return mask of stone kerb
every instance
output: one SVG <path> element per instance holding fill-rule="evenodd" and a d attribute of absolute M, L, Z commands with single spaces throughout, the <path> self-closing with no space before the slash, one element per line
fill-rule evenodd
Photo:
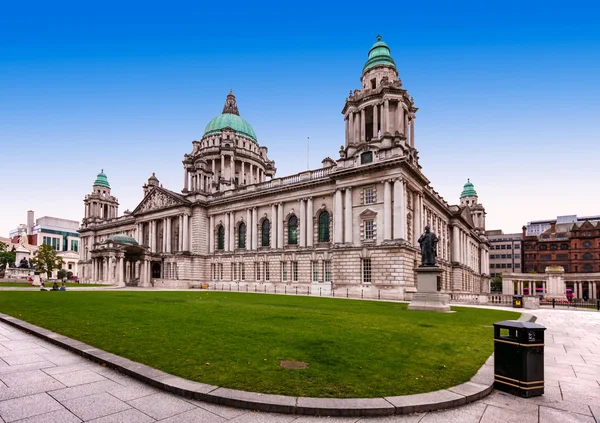
<path fill-rule="evenodd" d="M 289 414 L 352 417 L 381 416 L 438 410 L 470 403 L 486 396 L 491 392 L 493 384 L 493 354 L 470 381 L 447 389 L 421 394 L 372 398 L 352 398 L 346 399 L 297 397 L 256 393 L 225 388 L 187 380 L 113 354 L 28 323 L 8 315 L 0 314 L 0 321 L 25 331 L 86 358 L 117 370 L 127 375 L 157 388 L 189 398 L 229 406 L 263 411 Z"/>

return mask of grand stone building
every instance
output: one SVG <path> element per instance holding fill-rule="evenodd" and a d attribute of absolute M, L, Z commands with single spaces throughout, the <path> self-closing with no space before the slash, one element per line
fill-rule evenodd
<path fill-rule="evenodd" d="M 388 46 L 379 37 L 370 50 L 360 78 L 362 86 L 349 94 L 343 108 L 346 142 L 340 147 L 338 159 L 324 158 L 321 168 L 277 178 L 275 161 L 269 159 L 267 147 L 261 146 L 251 125 L 241 117 L 233 93 L 228 93 L 222 113 L 209 122 L 200 140 L 193 141 L 191 151 L 183 156 L 183 185 L 178 193 L 162 187 L 154 173 L 143 187 L 145 196 L 136 209 L 118 217 L 118 203 L 104 174 L 99 174 L 91 193 L 85 197 L 85 215 L 81 229 L 83 280 L 115 281 L 121 284 L 149 286 L 187 287 L 205 282 L 320 287 L 320 292 L 381 290 L 392 298 L 409 298 L 415 290 L 415 268 L 421 262 L 417 239 L 428 224 L 439 237 L 437 261 L 444 271 L 439 284 L 444 292 L 474 293 L 488 290 L 488 266 L 489 245 L 485 236 L 485 211 L 475 195 L 462 195 L 459 205 L 449 205 L 432 187 L 422 172 L 415 143 L 416 104 L 403 87 Z"/>

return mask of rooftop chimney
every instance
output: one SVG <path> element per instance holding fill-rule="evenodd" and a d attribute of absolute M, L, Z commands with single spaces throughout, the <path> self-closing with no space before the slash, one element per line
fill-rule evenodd
<path fill-rule="evenodd" d="M 556 233 L 556 220 L 554 220 L 550 222 L 550 232 L 552 233 Z"/>

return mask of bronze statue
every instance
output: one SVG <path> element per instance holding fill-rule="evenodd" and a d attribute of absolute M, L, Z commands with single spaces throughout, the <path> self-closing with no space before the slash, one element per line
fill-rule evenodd
<path fill-rule="evenodd" d="M 435 233 L 430 231 L 430 227 L 428 224 L 425 228 L 425 232 L 421 235 L 418 241 L 420 245 L 422 254 L 422 262 L 421 266 L 435 266 L 435 264 L 437 253 L 437 246 L 438 238 Z"/>

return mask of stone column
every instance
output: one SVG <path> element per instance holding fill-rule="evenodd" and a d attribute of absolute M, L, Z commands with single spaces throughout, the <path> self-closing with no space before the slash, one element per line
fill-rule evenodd
<path fill-rule="evenodd" d="M 306 247 L 306 209 L 305 200 L 300 198 L 299 203 L 299 247 Z"/>
<path fill-rule="evenodd" d="M 183 227 L 183 215 L 179 215 L 178 218 L 178 245 L 177 250 L 179 251 L 183 251 L 183 235 L 182 231 Z"/>
<path fill-rule="evenodd" d="M 235 223 L 235 213 L 231 211 L 230 216 L 230 231 L 229 229 L 230 235 L 229 245 L 230 247 L 230 251 L 235 251 L 235 232 L 236 228 Z"/>
<path fill-rule="evenodd" d="M 390 240 L 392 237 L 392 194 L 391 185 L 389 180 L 385 180 L 384 183 L 384 229 L 383 227 L 384 240 Z"/>
<path fill-rule="evenodd" d="M 361 127 L 360 132 L 361 130 L 360 140 L 362 141 L 366 140 L 366 127 L 365 110 L 363 107 L 360 112 Z"/>
<path fill-rule="evenodd" d="M 215 249 L 215 238 L 214 234 L 215 224 L 215 220 L 213 215 L 212 214 L 209 218 L 209 226 L 208 230 L 209 242 L 209 251 L 211 254 L 214 253 Z"/>
<path fill-rule="evenodd" d="M 401 100 L 397 104 L 397 118 L 396 118 L 398 130 L 401 134 L 405 134 L 404 127 L 404 110 L 403 105 Z"/>
<path fill-rule="evenodd" d="M 372 106 L 373 114 L 373 125 L 372 138 L 375 139 L 378 137 L 378 105 L 376 104 Z"/>
<path fill-rule="evenodd" d="M 283 204 L 279 202 L 278 206 L 277 221 L 278 219 L 277 228 L 277 238 L 278 248 L 283 248 L 284 244 L 284 224 L 283 219 L 284 221 L 283 212 Z"/>
<path fill-rule="evenodd" d="M 246 247 L 247 251 L 252 250 L 252 214 L 251 209 L 246 209 Z"/>
<path fill-rule="evenodd" d="M 393 211 L 393 239 L 406 239 L 406 210 L 404 194 L 404 181 L 400 179 L 395 179 L 393 187 L 394 200 Z"/>
<path fill-rule="evenodd" d="M 225 158 L 223 154 L 221 154 L 220 159 L 220 178 L 225 178 Z"/>
<path fill-rule="evenodd" d="M 352 187 L 346 187 L 344 195 L 344 220 L 343 224 L 344 230 L 344 237 L 343 242 L 347 244 L 353 244 L 353 212 L 352 191 Z M 339 191 L 340 203 L 340 208 L 342 202 L 341 200 L 342 194 L 341 190 Z M 341 212 L 340 215 L 341 218 Z"/>
<path fill-rule="evenodd" d="M 224 251 L 230 251 L 230 247 L 229 243 L 230 239 L 229 240 L 230 228 L 230 213 L 226 212 L 224 215 Z"/>
<path fill-rule="evenodd" d="M 345 135 L 346 145 L 350 144 L 349 143 L 349 117 L 347 116 L 346 115 L 344 120 L 345 122 Z"/>
<path fill-rule="evenodd" d="M 355 129 L 354 134 L 355 138 L 354 138 L 356 143 L 360 142 L 360 130 L 361 126 L 360 117 L 360 113 L 358 110 L 355 115 Z"/>
<path fill-rule="evenodd" d="M 257 228 L 258 219 L 257 208 L 253 206 L 252 213 L 252 248 L 253 250 L 257 250 L 258 246 L 258 226 Z"/>
<path fill-rule="evenodd" d="M 97 279 L 97 278 L 96 259 L 92 258 L 92 269 L 91 282 L 95 282 Z"/>
<path fill-rule="evenodd" d="M 271 238 L 271 248 L 278 248 L 277 231 L 278 222 L 277 221 L 277 208 L 275 204 L 271 204 L 271 214 L 270 218 L 271 224 L 271 232 L 270 230 Z"/>
<path fill-rule="evenodd" d="M 307 243 L 307 247 L 313 247 L 314 239 L 314 221 L 313 200 L 311 196 L 307 200 L 307 227 L 306 235 Z"/>
<path fill-rule="evenodd" d="M 353 144 L 354 142 L 354 114 L 353 112 L 349 112 L 348 114 L 349 122 L 349 128 L 348 145 Z"/>
<path fill-rule="evenodd" d="M 414 147 L 415 143 L 414 142 L 414 128 L 416 115 L 413 115 L 411 120 L 410 131 L 410 143 L 411 147 Z"/>
<path fill-rule="evenodd" d="M 253 184 L 254 182 L 254 166 L 251 162 L 249 165 L 249 172 L 250 176 L 249 180 L 249 184 Z"/>
<path fill-rule="evenodd" d="M 231 181 L 235 181 L 235 164 L 233 155 L 231 156 L 230 157 L 230 169 L 229 176 Z"/>
<path fill-rule="evenodd" d="M 244 161 L 240 161 L 240 184 L 246 185 L 245 184 L 245 163 Z"/>
<path fill-rule="evenodd" d="M 342 201 L 342 194 L 341 189 L 337 188 L 334 193 L 334 243 L 343 243 L 342 208 L 343 210 Z"/>
<path fill-rule="evenodd" d="M 452 261 L 455 262 L 460 262 L 460 231 L 458 226 L 454 225 L 452 229 Z"/>
<path fill-rule="evenodd" d="M 390 132 L 390 122 L 389 105 L 389 101 L 390 100 L 386 99 L 384 101 L 384 109 L 385 121 L 385 125 L 384 132 Z"/>
<path fill-rule="evenodd" d="M 183 216 L 183 250 L 185 251 L 189 251 L 189 216 L 185 213 Z"/>
<path fill-rule="evenodd" d="M 173 218 L 170 217 L 166 218 L 166 234 L 167 232 L 166 241 L 166 253 L 171 253 L 172 251 L 172 219 Z"/>
<path fill-rule="evenodd" d="M 153 220 L 149 222 L 150 237 L 149 235 L 150 241 L 150 251 L 153 253 L 157 252 L 156 251 L 156 222 Z"/>
<path fill-rule="evenodd" d="M 167 250 L 167 218 L 163 218 L 162 227 L 162 251 L 164 254 Z"/>

